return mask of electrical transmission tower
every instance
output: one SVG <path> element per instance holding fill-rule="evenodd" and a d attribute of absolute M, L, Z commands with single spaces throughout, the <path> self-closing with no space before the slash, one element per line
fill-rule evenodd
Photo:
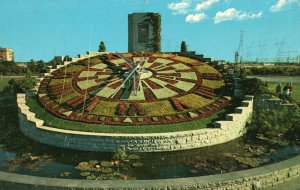
<path fill-rule="evenodd" d="M 276 55 L 276 60 L 278 63 L 281 62 L 281 58 L 283 55 L 283 50 L 282 52 L 283 48 L 283 47 L 286 43 L 285 39 L 283 38 L 282 40 L 274 44 L 278 46 L 278 49 Z"/>

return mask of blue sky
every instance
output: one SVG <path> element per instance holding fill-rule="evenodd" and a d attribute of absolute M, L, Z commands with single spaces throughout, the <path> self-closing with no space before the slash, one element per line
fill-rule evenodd
<path fill-rule="evenodd" d="M 97 51 L 99 42 L 104 41 L 108 51 L 127 52 L 127 14 L 135 12 L 159 12 L 162 16 L 162 51 L 178 51 L 182 40 L 186 41 L 189 50 L 194 50 L 207 56 L 217 59 L 233 60 L 234 52 L 238 49 L 240 40 L 240 32 L 243 31 L 243 43 L 241 47 L 241 53 L 244 59 L 259 59 L 274 58 L 279 57 L 300 55 L 300 0 L 8 0 L 0 0 L 0 46 L 14 48 L 16 61 L 43 60 L 48 61 L 56 55 L 68 55 L 72 56 L 89 51 Z"/>

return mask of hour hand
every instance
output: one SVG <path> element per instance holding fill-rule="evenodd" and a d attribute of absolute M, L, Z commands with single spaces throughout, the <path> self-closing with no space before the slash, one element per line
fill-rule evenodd
<path fill-rule="evenodd" d="M 130 66 L 131 68 L 135 67 L 133 66 L 134 64 L 135 63 L 131 60 L 127 58 L 121 54 L 119 53 L 115 53 L 118 57 L 124 60 L 126 64 Z"/>

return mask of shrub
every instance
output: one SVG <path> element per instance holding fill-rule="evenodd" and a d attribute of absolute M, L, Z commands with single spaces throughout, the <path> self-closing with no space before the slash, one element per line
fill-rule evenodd
<path fill-rule="evenodd" d="M 242 89 L 244 93 L 244 94 L 251 95 L 257 95 L 261 94 L 268 93 L 268 89 L 266 88 L 264 84 L 260 79 L 254 78 L 250 78 L 248 79 L 243 79 L 241 82 Z"/>
<path fill-rule="evenodd" d="M 300 123 L 299 111 L 295 109 L 289 109 L 285 107 L 282 107 L 278 109 L 272 109 L 262 108 L 255 110 L 254 109 L 253 115 L 251 121 L 251 123 L 247 126 L 250 136 L 254 136 L 258 133 L 262 134 L 270 138 L 279 136 L 280 134 L 284 134 L 285 137 L 290 140 L 294 141 L 298 141 L 299 144 L 300 133 L 295 133 L 293 132 L 300 131 L 299 123 Z"/>

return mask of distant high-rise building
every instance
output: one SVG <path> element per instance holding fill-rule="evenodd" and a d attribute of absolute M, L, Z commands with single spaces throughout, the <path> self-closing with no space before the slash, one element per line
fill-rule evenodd
<path fill-rule="evenodd" d="M 14 51 L 12 49 L 8 48 L 0 48 L 0 61 L 13 61 L 14 59 Z"/>
<path fill-rule="evenodd" d="M 160 51 L 160 44 L 161 18 L 160 14 L 156 13 L 133 13 L 128 15 L 128 51 L 131 52 L 143 51 L 148 52 L 155 52 Z"/>

